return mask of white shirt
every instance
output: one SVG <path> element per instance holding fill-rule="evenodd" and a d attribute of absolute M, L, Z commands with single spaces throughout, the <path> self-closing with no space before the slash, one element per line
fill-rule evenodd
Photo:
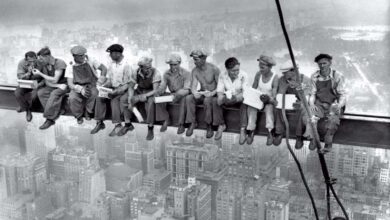
<path fill-rule="evenodd" d="M 112 61 L 108 63 L 107 68 L 107 77 L 111 82 L 112 87 L 116 88 L 130 82 L 130 78 L 134 70 L 133 69 L 129 62 L 123 58 L 119 63 L 115 61 L 111 60 Z"/>
<path fill-rule="evenodd" d="M 233 82 L 232 80 L 229 76 L 227 72 L 225 72 L 219 76 L 217 88 L 217 92 L 224 93 L 228 91 L 233 95 L 236 95 L 242 93 L 244 88 L 247 86 L 247 75 L 245 72 L 241 71 L 240 71 L 236 79 Z"/>

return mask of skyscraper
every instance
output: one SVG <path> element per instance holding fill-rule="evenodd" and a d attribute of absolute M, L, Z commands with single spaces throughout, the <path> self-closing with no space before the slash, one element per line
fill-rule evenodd
<path fill-rule="evenodd" d="M 80 172 L 79 183 L 79 201 L 88 203 L 92 203 L 96 201 L 96 200 L 100 194 L 106 191 L 106 185 L 105 181 L 104 170 L 91 167 L 90 169 L 84 170 Z"/>
<path fill-rule="evenodd" d="M 189 216 L 195 217 L 195 220 L 211 220 L 212 216 L 211 211 L 211 186 L 205 184 L 201 184 L 199 183 L 195 185 L 190 187 L 188 191 L 187 198 L 187 212 Z"/>
<path fill-rule="evenodd" d="M 166 148 L 167 166 L 168 171 L 172 172 L 172 178 L 176 183 L 185 182 L 189 177 L 193 177 L 200 173 L 207 171 L 216 171 L 220 166 L 218 155 L 218 147 L 215 145 L 206 144 L 202 146 L 203 145 L 196 145 L 177 142 L 172 144 L 168 144 Z"/>
<path fill-rule="evenodd" d="M 266 213 L 265 220 L 288 220 L 289 218 L 289 207 L 287 202 L 287 204 L 282 202 L 272 201 L 270 201 L 265 203 Z"/>

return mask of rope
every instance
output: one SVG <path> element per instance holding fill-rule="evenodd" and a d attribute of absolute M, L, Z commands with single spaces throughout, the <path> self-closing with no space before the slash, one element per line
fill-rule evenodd
<path fill-rule="evenodd" d="M 330 189 L 342 211 L 347 220 L 349 220 L 348 215 L 343 205 L 337 195 L 333 187 L 333 183 L 331 181 L 325 159 L 324 155 L 321 151 L 321 145 L 319 135 L 317 130 L 312 121 L 309 124 L 313 130 L 313 134 L 316 145 L 319 158 L 323 174 L 327 188 L 327 213 L 329 219 L 331 219 L 330 202 L 330 198 L 329 189 Z M 312 204 L 317 220 L 319 219 L 317 210 L 309 188 L 307 185 L 304 175 L 300 167 L 300 164 L 292 150 L 289 141 L 289 124 L 286 117 L 284 105 L 285 105 L 285 92 L 283 95 L 282 112 L 286 127 L 286 140 L 287 146 L 295 161 L 296 162 L 307 191 L 311 200 Z M 287 44 L 291 60 L 293 64 L 294 69 L 298 83 L 301 84 L 298 69 L 296 64 L 294 55 L 287 31 L 285 25 L 284 21 L 283 14 L 279 0 L 275 0 L 283 33 Z M 305 111 L 310 118 L 312 118 L 312 115 L 305 97 L 302 90 L 297 90 L 299 98 L 303 104 Z"/>

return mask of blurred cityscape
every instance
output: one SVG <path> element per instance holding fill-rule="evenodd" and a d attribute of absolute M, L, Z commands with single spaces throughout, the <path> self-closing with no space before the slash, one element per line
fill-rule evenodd
<path fill-rule="evenodd" d="M 265 137 L 257 137 L 252 145 L 238 145 L 238 134 L 224 133 L 222 140 L 204 139 L 205 131 L 197 130 L 192 138 L 176 135 L 175 128 L 169 128 L 165 134 L 157 133 L 153 141 L 145 141 L 146 125 L 136 125 L 136 129 L 123 137 L 109 138 L 108 133 L 114 127 L 107 122 L 108 127 L 97 135 L 89 135 L 90 130 L 94 127 L 94 122 L 86 122 L 80 127 L 72 117 L 62 117 L 57 121 L 56 126 L 46 131 L 42 131 L 37 128 L 44 120 L 40 114 L 34 114 L 33 123 L 25 123 L 23 114 L 1 109 L 0 116 L 4 121 L 0 128 L 0 139 L 2 143 L 0 165 L 0 219 L 7 220 L 43 219 L 48 220 L 128 220 L 170 219 L 221 220 L 272 219 L 291 220 L 314 219 L 314 213 L 296 166 L 284 143 L 278 147 L 265 145 Z M 338 179 L 335 188 L 352 220 L 384 220 L 390 218 L 390 156 L 388 150 L 350 146 L 336 145 L 331 153 L 326 155 L 328 166 L 332 176 Z M 302 150 L 295 150 L 315 199 L 321 217 L 326 215 L 325 188 L 317 153 L 309 150 L 307 142 Z M 333 197 L 332 199 L 333 215 L 342 215 Z"/>

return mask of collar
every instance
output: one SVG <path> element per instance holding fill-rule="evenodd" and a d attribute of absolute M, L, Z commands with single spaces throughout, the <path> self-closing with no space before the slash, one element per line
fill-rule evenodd
<path fill-rule="evenodd" d="M 177 75 L 175 73 L 171 72 L 170 68 L 169 70 L 168 68 L 167 74 L 171 76 Z M 183 70 L 180 66 L 179 71 L 177 74 L 180 76 L 182 76 L 183 72 Z"/>
<path fill-rule="evenodd" d="M 226 70 L 224 75 L 225 79 L 228 79 L 233 82 L 236 80 L 241 80 L 243 77 L 241 70 L 237 76 L 237 78 L 233 81 L 229 75 L 227 71 Z"/>
<path fill-rule="evenodd" d="M 330 70 L 330 74 L 326 77 L 330 77 L 328 78 L 332 79 L 334 78 L 334 71 L 331 67 Z M 315 73 L 314 77 L 316 78 L 323 77 L 325 77 L 320 74 L 320 70 L 319 70 Z"/>

